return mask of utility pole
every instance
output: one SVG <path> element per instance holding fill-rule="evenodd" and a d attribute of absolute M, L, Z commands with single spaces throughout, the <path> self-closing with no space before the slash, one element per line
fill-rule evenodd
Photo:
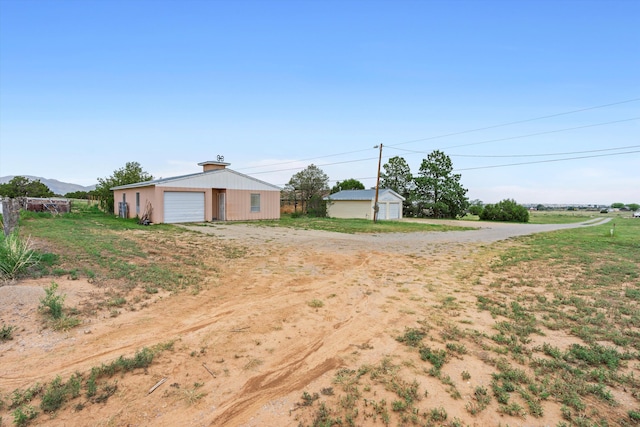
<path fill-rule="evenodd" d="M 376 186 L 375 190 L 374 213 L 373 219 L 374 223 L 376 223 L 378 218 L 378 214 L 379 210 L 378 201 L 379 188 L 380 176 L 381 161 L 383 144 L 381 142 L 381 144 L 374 146 L 374 148 L 378 148 L 379 146 L 379 158 L 377 176 Z"/>

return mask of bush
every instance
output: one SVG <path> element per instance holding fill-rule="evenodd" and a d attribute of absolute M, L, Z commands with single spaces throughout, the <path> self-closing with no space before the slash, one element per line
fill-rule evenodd
<path fill-rule="evenodd" d="M 51 286 L 45 289 L 45 297 L 40 300 L 40 309 L 44 311 L 48 311 L 49 315 L 54 319 L 61 319 L 63 316 L 63 305 L 65 297 L 64 295 L 55 295 L 59 284 L 52 282 Z"/>
<path fill-rule="evenodd" d="M 16 326 L 3 324 L 1 328 L 0 329 L 0 341 L 5 341 L 12 340 L 13 338 L 13 330 L 14 332 Z"/>
<path fill-rule="evenodd" d="M 29 239 L 23 240 L 14 232 L 5 237 L 0 232 L 0 278 L 4 280 L 10 280 L 16 278 L 28 268 L 38 263 L 38 256 L 31 248 Z"/>
<path fill-rule="evenodd" d="M 484 208 L 480 205 L 471 205 L 468 210 L 470 215 L 480 215 L 483 209 Z"/>
<path fill-rule="evenodd" d="M 490 204 L 486 205 L 480 214 L 480 219 L 483 220 L 497 221 L 516 222 L 521 222 L 525 223 L 529 221 L 529 211 L 524 206 L 516 204 L 515 200 L 505 199 L 496 204 Z"/>

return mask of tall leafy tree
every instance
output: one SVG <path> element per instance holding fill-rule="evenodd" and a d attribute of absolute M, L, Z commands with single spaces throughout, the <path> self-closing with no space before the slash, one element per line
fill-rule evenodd
<path fill-rule="evenodd" d="M 453 174 L 453 165 L 451 159 L 443 151 L 435 150 L 422 161 L 419 171 L 419 176 L 415 178 L 415 200 L 421 213 L 438 218 L 453 218 L 464 215 L 469 203 L 466 194 L 468 190 L 462 187 L 460 183 L 461 174 Z"/>
<path fill-rule="evenodd" d="M 415 187 L 414 179 L 409 166 L 405 159 L 399 156 L 393 156 L 383 166 L 384 171 L 380 176 L 380 188 L 390 189 L 404 197 L 403 207 L 404 215 L 408 216 L 412 214 L 412 193 Z"/>
<path fill-rule="evenodd" d="M 314 213 L 322 216 L 322 206 L 323 208 L 322 198 L 329 190 L 328 182 L 329 178 L 321 169 L 313 164 L 311 164 L 305 169 L 293 175 L 289 182 L 285 185 L 285 191 L 292 195 L 295 200 L 301 202 L 303 212 L 308 213 Z"/>
<path fill-rule="evenodd" d="M 22 176 L 16 176 L 5 184 L 0 184 L 0 195 L 10 198 L 25 197 L 51 197 L 55 195 L 49 188 L 38 179 L 32 180 Z"/>
<path fill-rule="evenodd" d="M 107 212 L 114 212 L 114 196 L 111 188 L 118 186 L 153 180 L 153 176 L 143 170 L 141 166 L 138 162 L 127 162 L 124 167 L 116 170 L 111 177 L 103 178 L 97 178 L 98 183 L 92 193 L 99 198 L 100 207 Z"/>
<path fill-rule="evenodd" d="M 408 164 L 404 158 L 396 156 L 389 159 L 389 161 L 383 165 L 384 172 L 380 176 L 380 187 L 383 188 L 392 190 L 406 198 L 408 198 L 414 186 L 413 177 Z"/>
<path fill-rule="evenodd" d="M 356 179 L 351 178 L 343 181 L 337 181 L 335 185 L 331 189 L 330 193 L 333 194 L 343 190 L 362 190 L 366 188 L 363 183 Z"/>

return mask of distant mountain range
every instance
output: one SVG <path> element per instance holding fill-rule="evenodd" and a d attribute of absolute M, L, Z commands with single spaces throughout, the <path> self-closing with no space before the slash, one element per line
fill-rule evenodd
<path fill-rule="evenodd" d="M 90 191 L 95 189 L 95 185 L 89 186 L 82 186 L 77 184 L 69 183 L 62 182 L 54 179 L 46 179 L 46 178 L 28 175 L 18 175 L 29 179 L 33 181 L 38 180 L 42 183 L 46 185 L 51 191 L 58 195 L 64 195 L 71 192 L 82 191 Z M 10 181 L 16 176 L 12 175 L 0 177 L 0 184 L 4 184 Z"/>

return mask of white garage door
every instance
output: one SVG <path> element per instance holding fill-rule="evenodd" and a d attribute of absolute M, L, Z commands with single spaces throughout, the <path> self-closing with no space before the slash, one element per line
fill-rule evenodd
<path fill-rule="evenodd" d="M 387 216 L 386 209 L 386 204 L 384 203 L 378 203 L 379 209 L 377 217 L 378 220 L 385 220 L 387 219 L 386 214 Z"/>
<path fill-rule="evenodd" d="M 389 214 L 388 219 L 400 219 L 400 203 L 390 203 L 389 206 Z"/>
<path fill-rule="evenodd" d="M 198 222 L 205 220 L 205 200 L 204 193 L 200 192 L 164 192 L 164 223 L 171 223 Z"/>

